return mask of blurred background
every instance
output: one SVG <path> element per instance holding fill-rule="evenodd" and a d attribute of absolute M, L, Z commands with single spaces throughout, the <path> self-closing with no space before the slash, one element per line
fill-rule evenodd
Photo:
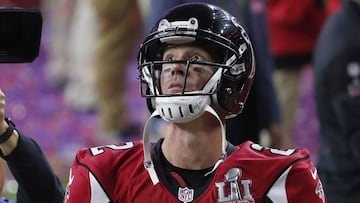
<path fill-rule="evenodd" d="M 121 1 L 118 6 L 114 1 L 107 0 L 103 1 L 69 0 L 20 0 L 12 1 L 0 1 L 0 6 L 12 6 L 41 9 L 43 17 L 43 26 L 41 46 L 39 56 L 32 64 L 0 64 L 0 87 L 7 96 L 6 114 L 12 118 L 20 131 L 38 142 L 56 172 L 65 183 L 67 181 L 69 169 L 77 151 L 81 148 L 140 138 L 143 124 L 149 115 L 146 106 L 145 100 L 141 98 L 138 91 L 136 64 L 137 49 L 143 36 L 149 31 L 147 17 L 154 14 L 151 1 L 144 0 L 132 1 Z M 316 161 L 319 142 L 319 129 L 313 94 L 313 77 L 311 65 L 304 66 L 299 73 L 299 93 L 298 102 L 295 108 L 294 130 L 291 138 L 293 147 L 305 147 L 312 153 L 312 160 Z M 16 185 L 9 173 L 5 187 L 5 193 L 15 192 Z M 334 11 L 338 8 L 338 1 L 334 1 Z M 111 119 L 114 113 L 122 116 Z M 253 9 L 262 9 L 255 6 Z M 115 121 L 112 125 L 110 120 Z"/>

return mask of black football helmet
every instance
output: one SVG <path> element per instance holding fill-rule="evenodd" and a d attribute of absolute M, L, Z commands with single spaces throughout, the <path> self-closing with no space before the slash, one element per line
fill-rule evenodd
<path fill-rule="evenodd" d="M 254 58 L 253 49 L 249 37 L 244 29 L 233 16 L 221 8 L 213 5 L 202 3 L 188 3 L 176 7 L 170 10 L 160 19 L 141 45 L 138 57 L 138 61 L 139 65 L 138 69 L 141 95 L 147 98 L 148 107 L 151 112 L 157 109 L 162 117 L 166 120 L 181 122 L 186 122 L 200 116 L 204 111 L 204 106 L 212 104 L 216 104 L 223 109 L 227 113 L 228 117 L 238 115 L 242 110 L 250 89 L 255 71 Z M 168 62 L 162 60 L 164 49 L 168 44 L 186 44 L 193 43 L 206 47 L 210 50 L 215 50 L 217 56 L 215 62 L 206 64 L 217 68 L 217 70 L 202 91 L 172 95 L 163 95 L 159 86 L 159 72 L 161 65 Z M 181 62 L 188 65 L 194 63 L 191 61 Z"/>

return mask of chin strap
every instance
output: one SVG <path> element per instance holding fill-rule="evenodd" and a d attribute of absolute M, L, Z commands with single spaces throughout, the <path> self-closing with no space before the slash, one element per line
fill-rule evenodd
<path fill-rule="evenodd" d="M 155 186 L 159 181 L 158 177 L 154 168 L 154 165 L 152 159 L 151 159 L 149 135 L 149 128 L 152 118 L 159 115 L 159 113 L 156 109 L 147 120 L 145 124 L 144 130 L 143 133 L 143 144 L 144 162 L 144 166 L 146 170 L 147 170 L 152 181 Z"/>
<path fill-rule="evenodd" d="M 205 176 L 209 175 L 215 171 L 220 164 L 224 161 L 227 156 L 226 149 L 226 138 L 225 134 L 226 134 L 224 125 L 223 124 L 220 118 L 213 108 L 208 105 L 205 107 L 205 111 L 209 112 L 211 114 L 215 117 L 216 117 L 219 122 L 221 127 L 222 137 L 222 154 L 220 158 L 215 164 L 212 170 L 208 172 L 203 176 Z"/>
<path fill-rule="evenodd" d="M 158 111 L 156 109 L 147 120 L 145 124 L 144 130 L 143 133 L 143 140 L 144 166 L 145 168 L 148 172 L 151 179 L 153 183 L 154 186 L 158 183 L 159 183 L 159 179 L 156 173 L 153 162 L 151 158 L 150 145 L 149 131 L 149 127 L 151 123 L 152 118 L 160 115 Z M 220 158 L 215 164 L 213 168 L 210 172 L 206 173 L 205 176 L 206 176 L 214 172 L 217 168 L 225 159 L 227 155 L 226 152 L 226 145 L 225 128 L 220 118 L 213 108 L 208 105 L 207 105 L 204 110 L 209 113 L 216 117 L 220 124 L 222 133 L 222 154 Z"/>

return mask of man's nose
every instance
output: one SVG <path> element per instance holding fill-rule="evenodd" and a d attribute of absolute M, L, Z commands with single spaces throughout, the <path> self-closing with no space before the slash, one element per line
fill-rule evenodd
<path fill-rule="evenodd" d="M 184 76 L 186 69 L 184 64 L 175 63 L 177 64 L 173 64 L 171 68 L 171 75 L 179 75 Z"/>

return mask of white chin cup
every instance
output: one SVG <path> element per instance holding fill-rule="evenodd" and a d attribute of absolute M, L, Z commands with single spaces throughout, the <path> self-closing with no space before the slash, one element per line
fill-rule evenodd
<path fill-rule="evenodd" d="M 163 97 L 159 97 L 155 98 L 156 108 L 160 115 L 163 119 L 169 122 L 179 123 L 183 123 L 191 121 L 201 116 L 205 111 L 205 106 L 210 105 L 211 100 L 209 95 L 201 95 L 197 96 L 183 96 Z"/>

